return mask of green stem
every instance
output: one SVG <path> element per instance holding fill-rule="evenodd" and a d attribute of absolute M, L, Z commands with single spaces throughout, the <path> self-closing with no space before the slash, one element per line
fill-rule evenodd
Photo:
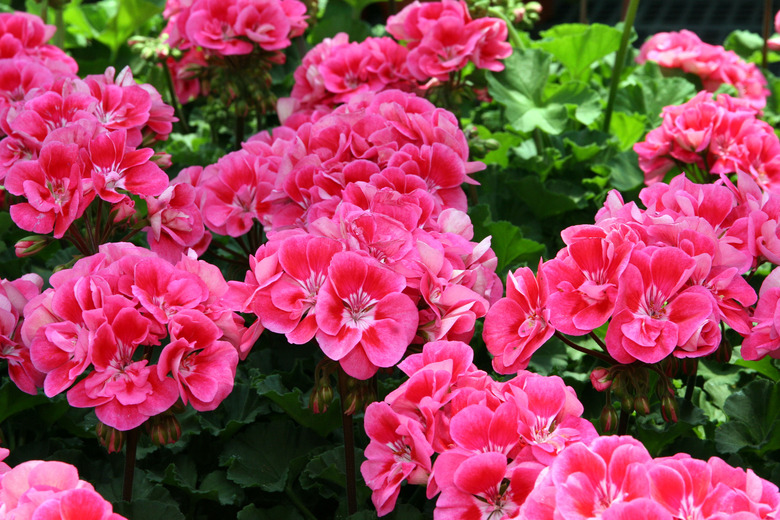
<path fill-rule="evenodd" d="M 690 375 L 689 373 L 686 383 L 686 390 L 683 403 L 685 407 L 690 407 L 692 404 L 692 400 L 694 391 L 696 384 L 698 365 L 697 363 L 696 367 Z"/>
<path fill-rule="evenodd" d="M 346 483 L 348 514 L 352 515 L 357 512 L 357 490 L 355 466 L 353 418 L 346 413 L 346 398 L 348 393 L 347 384 L 347 375 L 339 364 L 338 375 L 338 382 L 342 415 L 342 424 L 344 436 L 344 441 L 346 473 Z"/>
<path fill-rule="evenodd" d="M 169 92 L 169 97 L 175 113 L 179 120 L 183 133 L 189 133 L 190 129 L 185 116 L 184 115 L 183 110 L 176 94 L 175 89 L 173 84 L 172 73 L 166 61 L 162 60 L 161 62 L 164 70 L 164 74 L 167 88 Z"/>
<path fill-rule="evenodd" d="M 492 8 L 488 8 L 488 13 L 492 15 L 502 19 L 506 24 L 508 32 L 508 36 L 512 47 L 519 50 L 525 48 L 524 44 L 513 24 L 502 11 Z"/>
<path fill-rule="evenodd" d="M 317 518 L 306 506 L 293 490 L 290 485 L 285 487 L 285 493 L 290 500 L 293 504 L 301 513 L 307 520 L 317 520 Z"/>
<path fill-rule="evenodd" d="M 610 364 L 615 364 L 615 360 L 608 355 L 594 350 L 583 347 L 570 340 L 561 333 L 556 330 L 555 335 L 556 337 L 572 348 L 580 352 L 593 356 L 606 362 Z"/>
<path fill-rule="evenodd" d="M 762 58 L 762 66 L 765 70 L 768 65 L 768 41 L 770 36 L 772 16 L 772 0 L 765 0 L 764 4 L 763 25 L 763 35 Z"/>
<path fill-rule="evenodd" d="M 54 9 L 55 13 L 55 24 L 57 28 L 54 38 L 54 44 L 61 49 L 65 51 L 65 27 L 63 10 L 63 6 L 60 6 Z"/>
<path fill-rule="evenodd" d="M 626 435 L 628 430 L 628 424 L 630 416 L 630 412 L 626 412 L 625 410 L 621 408 L 619 418 L 618 428 L 617 431 L 617 435 Z"/>
<path fill-rule="evenodd" d="M 630 0 L 624 23 L 623 32 L 619 48 L 616 56 L 611 78 L 609 94 L 605 114 L 603 129 L 605 133 L 609 132 L 612 114 L 616 95 L 627 53 L 629 40 L 639 3 L 639 0 Z"/>
<path fill-rule="evenodd" d="M 125 448 L 126 452 L 124 472 L 123 492 L 122 496 L 124 501 L 128 502 L 132 502 L 134 472 L 136 459 L 136 449 L 140 434 L 140 428 L 135 428 L 127 432 L 127 439 Z"/>

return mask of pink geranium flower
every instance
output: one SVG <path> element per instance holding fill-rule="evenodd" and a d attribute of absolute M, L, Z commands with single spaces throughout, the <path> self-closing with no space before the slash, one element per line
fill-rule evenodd
<path fill-rule="evenodd" d="M 513 273 L 508 273 L 507 288 L 507 295 L 490 308 L 485 319 L 483 335 L 487 347 L 493 356 L 493 366 L 496 371 L 503 374 L 515 373 L 528 365 L 531 355 L 549 339 L 555 331 L 554 327 L 549 323 L 550 311 L 547 305 L 547 287 L 543 279 L 538 281 L 529 268 L 521 268 Z"/>
<path fill-rule="evenodd" d="M 679 345 L 685 344 L 712 312 L 712 302 L 708 296 L 697 290 L 681 290 L 694 271 L 695 263 L 693 258 L 678 248 L 664 247 L 660 248 L 650 248 L 634 251 L 621 281 L 614 317 L 610 321 L 605 340 L 610 355 L 621 363 L 629 363 L 638 360 L 648 363 L 658 362 L 670 354 Z"/>
<path fill-rule="evenodd" d="M 354 377 L 366 379 L 374 374 L 379 367 L 391 367 L 400 360 L 414 337 L 418 324 L 417 309 L 410 297 L 402 293 L 406 285 L 404 278 L 387 269 L 370 257 L 352 252 L 341 252 L 334 256 L 328 270 L 328 280 L 320 290 L 315 308 L 316 321 L 319 328 L 316 337 L 324 353 L 332 359 L 340 361 L 345 371 Z"/>

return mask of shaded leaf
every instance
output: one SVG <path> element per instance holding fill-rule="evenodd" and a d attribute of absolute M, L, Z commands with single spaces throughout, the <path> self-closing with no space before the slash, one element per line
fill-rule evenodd
<path fill-rule="evenodd" d="M 749 448 L 756 451 L 759 455 L 780 448 L 780 428 L 778 424 L 780 417 L 780 386 L 776 383 L 761 379 L 752 382 L 739 391 L 730 396 L 726 401 L 723 408 L 724 412 L 729 416 L 729 421 L 720 426 L 716 431 L 715 438 L 717 448 L 724 453 L 735 453 L 744 448 Z"/>
<path fill-rule="evenodd" d="M 275 421 L 268 423 L 259 423 L 253 425 L 227 443 L 219 458 L 220 464 L 228 467 L 227 476 L 230 480 L 244 487 L 259 487 L 265 491 L 276 492 L 284 490 L 292 462 L 320 444 L 321 440 L 308 430 L 297 427 L 289 421 Z"/>

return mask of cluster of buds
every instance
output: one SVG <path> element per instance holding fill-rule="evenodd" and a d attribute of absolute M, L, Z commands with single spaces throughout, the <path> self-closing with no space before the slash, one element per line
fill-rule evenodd
<path fill-rule="evenodd" d="M 623 365 L 617 364 L 608 368 L 600 367 L 593 370 L 590 375 L 591 382 L 596 390 L 607 392 L 605 405 L 599 418 L 602 431 L 609 432 L 615 429 L 618 422 L 617 413 L 613 403 L 615 397 L 619 401 L 621 410 L 625 413 L 635 412 L 641 416 L 649 415 L 650 411 L 649 393 L 651 388 L 648 366 L 639 364 Z M 687 375 L 695 374 L 697 366 L 696 359 L 679 359 L 671 357 L 660 363 L 659 378 L 655 385 L 655 391 L 661 403 L 662 416 L 666 422 L 677 422 L 679 408 L 676 398 L 675 388 L 671 381 L 680 372 Z"/>
<path fill-rule="evenodd" d="M 540 2 L 535 1 L 527 2 L 515 0 L 470 0 L 468 3 L 470 12 L 475 18 L 487 16 L 492 16 L 499 15 L 506 20 L 510 21 L 515 25 L 523 29 L 530 29 L 540 20 L 542 11 L 542 6 Z"/>

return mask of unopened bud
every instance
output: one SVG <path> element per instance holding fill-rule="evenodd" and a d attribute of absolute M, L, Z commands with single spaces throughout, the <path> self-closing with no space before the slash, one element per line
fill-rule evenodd
<path fill-rule="evenodd" d="M 605 391 L 612 386 L 613 376 L 609 369 L 601 367 L 598 367 L 593 370 L 590 375 L 590 379 L 593 386 L 598 392 Z"/>
<path fill-rule="evenodd" d="M 158 446 L 162 446 L 177 442 L 181 436 L 181 428 L 178 419 L 171 413 L 166 413 L 168 412 L 152 417 L 146 422 L 146 430 L 150 437 L 152 443 Z"/>
<path fill-rule="evenodd" d="M 603 408 L 599 418 L 601 428 L 604 433 L 612 432 L 616 427 L 618 422 L 618 418 L 617 413 L 611 403 L 607 403 Z"/>
<path fill-rule="evenodd" d="M 321 386 L 313 390 L 310 398 L 309 405 L 312 412 L 316 414 L 325 413 L 331 404 L 334 396 L 332 388 L 328 385 L 326 386 Z"/>
<path fill-rule="evenodd" d="M 107 449 L 108 453 L 120 452 L 125 444 L 126 432 L 117 429 L 98 421 L 96 428 L 96 433 L 99 443 Z"/>
<path fill-rule="evenodd" d="M 644 395 L 637 395 L 634 400 L 633 407 L 637 414 L 644 416 L 650 413 L 650 409 L 648 397 Z"/>
<path fill-rule="evenodd" d="M 661 362 L 661 367 L 665 376 L 672 378 L 676 377 L 680 367 L 680 364 L 678 359 L 670 355 Z"/>
<path fill-rule="evenodd" d="M 661 400 L 661 409 L 662 415 L 665 421 L 671 423 L 676 423 L 678 419 L 679 406 L 675 397 L 667 394 Z"/>
<path fill-rule="evenodd" d="M 31 256 L 41 251 L 49 242 L 49 237 L 34 235 L 33 236 L 29 236 L 22 239 L 17 242 L 14 247 L 15 255 L 20 258 Z"/>
<path fill-rule="evenodd" d="M 730 362 L 732 356 L 733 348 L 730 342 L 723 337 L 718 348 L 712 356 L 717 362 L 725 364 Z"/>
<path fill-rule="evenodd" d="M 684 358 L 681 364 L 682 366 L 682 372 L 686 375 L 690 376 L 691 375 L 696 374 L 698 366 L 698 359 L 692 358 Z"/>
<path fill-rule="evenodd" d="M 624 412 L 631 412 L 634 408 L 634 399 L 629 395 L 624 395 L 621 399 L 621 407 Z"/>

